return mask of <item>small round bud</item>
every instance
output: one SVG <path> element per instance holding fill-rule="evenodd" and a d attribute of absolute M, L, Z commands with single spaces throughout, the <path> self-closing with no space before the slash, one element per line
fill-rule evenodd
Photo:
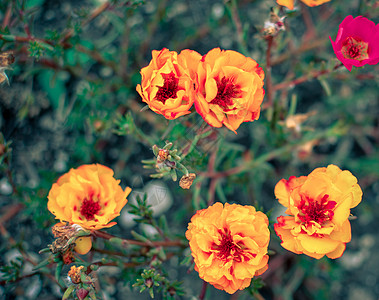
<path fill-rule="evenodd" d="M 80 237 L 75 241 L 76 247 L 75 245 L 74 251 L 78 253 L 79 254 L 84 255 L 88 253 L 91 250 L 92 246 L 92 242 L 91 237 L 87 236 L 83 236 L 85 237 Z"/>

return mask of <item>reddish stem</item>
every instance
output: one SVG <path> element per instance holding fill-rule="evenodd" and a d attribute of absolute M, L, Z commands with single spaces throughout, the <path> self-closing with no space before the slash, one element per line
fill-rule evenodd
<path fill-rule="evenodd" d="M 273 90 L 271 74 L 271 51 L 273 43 L 273 38 L 274 37 L 270 36 L 266 38 L 267 43 L 266 58 L 266 92 L 268 100 L 266 104 L 265 103 L 265 108 L 270 107 L 272 106 L 273 102 Z"/>
<path fill-rule="evenodd" d="M 273 87 L 274 92 L 275 91 L 283 89 L 290 87 L 294 87 L 294 86 L 307 81 L 311 79 L 313 79 L 325 74 L 331 73 L 333 71 L 343 66 L 341 62 L 340 64 L 338 64 L 332 69 L 328 69 L 317 71 L 312 74 L 307 74 L 288 82 L 283 82 L 278 84 Z"/>
<path fill-rule="evenodd" d="M 199 300 L 203 300 L 205 297 L 206 292 L 207 288 L 208 285 L 206 281 L 203 281 L 203 285 L 199 296 Z"/>
<path fill-rule="evenodd" d="M 4 16 L 3 22 L 2 23 L 2 27 L 4 28 L 9 25 L 12 12 L 12 3 L 14 2 L 10 1 L 8 5 L 7 10 Z"/>

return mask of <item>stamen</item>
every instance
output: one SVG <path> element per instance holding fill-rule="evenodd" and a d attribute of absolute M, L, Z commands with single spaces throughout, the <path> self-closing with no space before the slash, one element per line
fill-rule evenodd
<path fill-rule="evenodd" d="M 234 84 L 231 79 L 224 76 L 221 80 L 216 80 L 217 86 L 217 94 L 215 98 L 209 103 L 214 104 L 216 104 L 220 106 L 225 110 L 232 110 L 228 108 L 234 104 L 234 103 L 233 99 L 238 97 L 240 93 L 240 89 L 239 86 Z"/>
<path fill-rule="evenodd" d="M 236 262 L 246 261 L 256 256 L 256 255 L 244 251 L 245 247 L 243 243 L 235 243 L 230 233 L 227 229 L 222 230 L 219 230 L 220 238 L 220 245 L 214 244 L 213 243 L 212 250 L 216 250 L 218 258 L 222 260 L 227 261 L 232 260 Z"/>
<path fill-rule="evenodd" d="M 98 202 L 95 202 L 93 199 L 93 193 L 91 193 L 88 198 L 85 198 L 82 203 L 80 210 L 80 214 L 84 216 L 87 220 L 92 220 L 94 219 L 94 215 L 98 213 L 99 212 L 101 208 Z"/>
<path fill-rule="evenodd" d="M 162 74 L 163 80 L 164 78 L 164 83 L 162 87 L 159 87 L 158 91 L 155 97 L 156 100 L 160 101 L 164 104 L 165 104 L 166 100 L 170 98 L 176 99 L 177 97 L 178 85 L 179 79 L 174 76 L 176 75 L 172 72 L 168 74 Z"/>
<path fill-rule="evenodd" d="M 344 57 L 348 59 L 355 59 L 361 61 L 365 59 L 369 58 L 368 53 L 368 43 L 366 43 L 362 40 L 359 38 L 347 37 L 343 43 L 342 42 L 342 46 L 341 51 Z"/>
<path fill-rule="evenodd" d="M 298 207 L 299 211 L 300 211 L 298 215 L 299 219 L 305 224 L 309 224 L 311 222 L 317 223 L 321 225 L 327 221 L 332 219 L 334 214 L 333 210 L 336 205 L 336 201 L 328 201 L 329 195 L 325 194 L 319 201 L 303 196 L 302 197 L 300 204 Z"/>

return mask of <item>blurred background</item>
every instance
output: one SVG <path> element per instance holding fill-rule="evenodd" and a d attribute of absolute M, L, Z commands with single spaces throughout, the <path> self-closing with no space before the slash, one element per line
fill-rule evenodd
<path fill-rule="evenodd" d="M 285 251 L 273 230 L 269 248 L 275 252 L 270 258 L 269 269 L 262 277 L 264 284 L 257 299 L 354 299 L 376 300 L 379 294 L 379 237 L 377 231 L 379 224 L 379 111 L 378 66 L 367 66 L 349 71 L 344 67 L 332 70 L 338 63 L 328 36 L 335 40 L 340 22 L 348 15 L 363 15 L 378 24 L 379 18 L 379 2 L 374 0 L 333 1 L 311 8 L 298 1 L 293 11 L 278 7 L 275 0 L 188 1 L 184 0 L 124 1 L 119 0 L 107 1 L 0 0 L 0 45 L 2 60 L 0 73 L 8 76 L 0 87 L 0 299 L 61 299 L 63 292 L 51 278 L 55 270 L 53 265 L 34 276 L 33 266 L 47 256 L 37 252 L 53 242 L 51 227 L 57 222 L 47 208 L 47 195 L 52 184 L 64 173 L 83 164 L 100 163 L 113 169 L 122 186 L 133 188 L 129 203 L 135 203 L 136 197 L 146 195 L 156 218 L 166 218 L 171 235 L 182 239 L 191 216 L 212 201 L 252 205 L 268 214 L 272 224 L 284 211 L 273 194 L 275 185 L 280 179 L 309 174 L 313 169 L 333 164 L 350 171 L 357 177 L 364 194 L 361 204 L 352 211 L 352 238 L 342 258 L 317 260 Z M 265 71 L 265 96 L 259 121 L 241 124 L 237 135 L 225 128 L 212 129 L 208 136 L 199 139 L 199 131 L 204 128 L 204 122 L 196 113 L 170 121 L 148 109 L 141 111 L 145 105 L 134 88 L 141 80 L 139 72 L 151 60 L 151 51 L 166 48 L 179 52 L 184 49 L 196 50 L 203 55 L 215 47 L 236 50 L 256 60 Z M 162 148 L 168 140 L 183 154 L 183 164 L 198 177 L 190 190 L 183 190 L 169 177 L 154 179 L 149 176 L 155 171 L 144 169 L 141 160 L 155 158 L 151 148 L 155 144 Z M 142 268 L 123 269 L 116 267 L 99 268 L 98 279 L 103 299 L 150 299 L 149 295 L 132 287 Z M 188 264 L 180 263 L 191 255 L 188 247 L 163 263 L 169 279 L 181 281 L 184 295 L 172 299 L 197 299 L 203 282 Z M 151 226 L 135 222 L 127 204 L 117 220 L 118 224 L 106 231 L 124 238 L 131 238 L 131 229 L 156 240 L 156 233 Z M 204 299 L 253 299 L 247 290 L 231 295 L 209 286 Z M 285 17 L 283 29 L 268 38 L 267 30 L 272 20 L 271 7 L 279 17 Z M 257 162 L 251 169 L 233 172 L 229 170 L 253 161 Z M 206 177 L 209 171 L 225 173 L 216 180 Z M 63 280 L 70 267 L 64 266 L 59 276 Z M 166 297 L 157 292 L 155 299 Z M 102 257 L 100 253 L 94 253 L 94 259 Z M 273 39 L 268 52 L 268 39 Z M 100 241 L 96 248 L 105 247 Z"/>

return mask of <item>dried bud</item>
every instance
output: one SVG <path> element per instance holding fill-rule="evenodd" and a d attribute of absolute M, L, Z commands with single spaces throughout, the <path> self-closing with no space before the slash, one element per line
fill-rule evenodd
<path fill-rule="evenodd" d="M 59 224 L 55 224 L 52 228 L 52 232 L 54 236 L 57 239 L 50 245 L 49 246 L 50 250 L 54 253 L 58 253 L 59 252 L 64 253 L 72 244 L 75 240 L 75 237 L 79 232 L 84 230 L 82 227 L 76 224 L 70 225 L 62 223 L 57 223 Z"/>
<path fill-rule="evenodd" d="M 281 17 L 279 17 L 273 10 L 272 12 L 271 10 L 269 19 L 265 21 L 263 30 L 262 31 L 264 38 L 267 38 L 276 36 L 279 32 L 280 31 L 285 30 L 285 27 L 284 22 L 285 16 Z"/>
<path fill-rule="evenodd" d="M 62 223 L 56 223 L 52 228 L 52 232 L 55 238 L 65 237 L 68 239 L 69 239 L 74 236 L 77 232 L 79 227 L 71 225 Z"/>
<path fill-rule="evenodd" d="M 317 140 L 313 140 L 297 147 L 297 156 L 300 160 L 304 161 L 309 158 L 313 151 L 313 147 L 320 142 Z"/>
<path fill-rule="evenodd" d="M 77 266 L 73 265 L 68 273 L 68 275 L 73 283 L 75 284 L 79 284 L 81 281 L 81 272 L 84 268 L 83 266 L 75 267 Z"/>
<path fill-rule="evenodd" d="M 194 173 L 190 173 L 190 174 L 182 176 L 179 183 L 180 187 L 184 189 L 189 189 L 191 186 L 193 182 L 196 177 L 196 174 Z"/>
<path fill-rule="evenodd" d="M 64 263 L 64 264 L 68 265 L 74 262 L 74 257 L 72 252 L 69 248 L 69 250 L 66 250 L 62 255 L 62 259 Z"/>
<path fill-rule="evenodd" d="M 283 125 L 287 128 L 294 131 L 294 132 L 299 133 L 301 132 L 301 125 L 311 116 L 315 115 L 318 112 L 314 111 L 312 111 L 305 114 L 299 114 L 288 116 L 285 121 L 280 121 L 279 124 Z"/>

